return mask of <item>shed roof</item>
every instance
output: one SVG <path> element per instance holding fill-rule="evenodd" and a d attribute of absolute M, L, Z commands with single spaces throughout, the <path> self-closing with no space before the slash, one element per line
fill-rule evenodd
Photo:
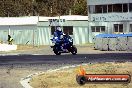
<path fill-rule="evenodd" d="M 63 16 L 51 17 L 37 16 L 32 16 L 28 17 L 30 16 L 24 17 L 0 17 L 0 25 L 36 25 L 38 21 L 48 21 L 50 19 L 62 19 L 75 21 L 78 20 L 79 21 L 84 20 L 82 21 L 86 20 L 87 21 L 88 20 L 88 16 L 73 15 L 65 15 L 67 16 Z"/>

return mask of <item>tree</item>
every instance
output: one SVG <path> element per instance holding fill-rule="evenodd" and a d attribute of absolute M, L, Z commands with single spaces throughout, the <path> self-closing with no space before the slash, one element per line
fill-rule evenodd
<path fill-rule="evenodd" d="M 39 14 L 41 16 L 52 16 L 65 15 L 69 15 L 69 14 L 71 10 L 71 14 L 74 15 L 74 14 L 77 15 L 87 15 L 87 9 L 86 0 L 1 0 L 0 3 L 0 15 L 1 17 L 5 17 L 10 16 L 10 17 L 27 16 L 35 16 Z"/>
<path fill-rule="evenodd" d="M 86 0 L 75 0 L 74 4 L 72 8 L 73 14 L 78 15 L 87 15 L 87 5 Z"/>

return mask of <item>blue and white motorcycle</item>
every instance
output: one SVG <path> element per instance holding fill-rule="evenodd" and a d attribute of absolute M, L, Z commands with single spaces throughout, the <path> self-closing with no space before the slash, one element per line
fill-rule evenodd
<path fill-rule="evenodd" d="M 57 55 L 61 55 L 61 53 L 70 53 L 70 52 L 74 55 L 78 54 L 77 53 L 77 49 L 75 45 L 73 45 L 73 39 L 68 35 L 63 35 L 63 38 L 62 39 L 58 39 L 58 37 L 53 37 L 51 40 L 53 44 L 54 42 L 54 45 L 50 47 L 53 48 L 54 53 Z"/>

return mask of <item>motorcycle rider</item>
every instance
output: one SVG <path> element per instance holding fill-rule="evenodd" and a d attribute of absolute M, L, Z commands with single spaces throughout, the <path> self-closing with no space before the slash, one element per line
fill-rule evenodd
<path fill-rule="evenodd" d="M 64 32 L 63 34 L 62 30 L 60 26 L 58 26 L 55 31 L 54 34 L 54 38 L 56 39 L 56 43 L 59 47 L 60 51 L 61 50 L 63 49 L 61 47 L 64 42 L 63 39 Z"/>
<path fill-rule="evenodd" d="M 54 33 L 54 37 L 58 38 L 60 41 L 63 37 L 63 33 L 62 30 L 60 26 L 58 26 L 55 31 Z"/>

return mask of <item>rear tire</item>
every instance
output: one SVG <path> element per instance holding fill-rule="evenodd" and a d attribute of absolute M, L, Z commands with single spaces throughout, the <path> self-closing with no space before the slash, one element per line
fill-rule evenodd
<path fill-rule="evenodd" d="M 74 55 L 78 54 L 77 53 L 77 48 L 74 46 L 72 46 L 71 49 L 71 53 Z"/>

